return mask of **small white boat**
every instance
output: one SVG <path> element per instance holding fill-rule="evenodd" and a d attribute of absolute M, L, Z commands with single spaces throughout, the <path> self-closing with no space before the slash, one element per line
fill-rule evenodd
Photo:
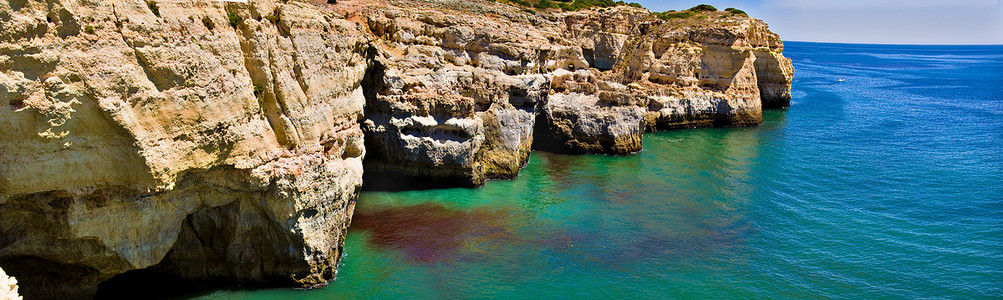
<path fill-rule="evenodd" d="M 837 82 L 843 82 L 846 80 L 842 78 L 841 78 L 837 80 L 839 81 Z"/>

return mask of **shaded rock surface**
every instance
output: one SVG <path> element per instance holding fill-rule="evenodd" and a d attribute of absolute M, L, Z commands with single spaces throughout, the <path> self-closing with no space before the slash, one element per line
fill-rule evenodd
<path fill-rule="evenodd" d="M 530 14 L 514 6 L 484 1 L 417 0 L 312 2 L 257 0 L 241 3 L 210 1 L 107 1 L 90 2 L 18 0 L 0 3 L 0 176 L 0 266 L 19 279 L 22 293 L 32 298 L 80 298 L 94 295 L 100 282 L 113 289 L 153 278 L 188 284 L 239 284 L 313 287 L 332 280 L 362 181 L 376 188 L 479 186 L 487 179 L 516 177 L 533 148 L 572 153 L 628 154 L 640 151 L 643 131 L 704 126 L 748 126 L 762 122 L 761 109 L 789 106 L 793 69 L 779 38 L 760 20 L 713 11 L 704 19 L 659 20 L 642 9 L 623 6 L 599 10 Z"/>
<path fill-rule="evenodd" d="M 557 152 L 613 154 L 623 155 L 641 151 L 641 140 L 645 122 L 645 112 L 641 107 L 630 105 L 619 106 L 607 104 L 599 96 L 573 93 L 551 95 L 540 116 L 541 128 L 548 128 L 537 132 L 537 148 Z"/>

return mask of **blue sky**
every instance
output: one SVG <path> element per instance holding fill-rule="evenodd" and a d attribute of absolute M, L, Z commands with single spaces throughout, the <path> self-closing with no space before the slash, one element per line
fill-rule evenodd
<path fill-rule="evenodd" d="M 1003 44 L 1003 0 L 751 0 L 747 1 L 725 0 L 629 0 L 641 4 L 652 11 L 681 10 L 703 3 L 711 4 L 720 9 L 735 7 L 744 10 L 754 17 L 765 20 L 774 32 L 779 33 L 784 40 L 853 43 L 909 44 Z"/>

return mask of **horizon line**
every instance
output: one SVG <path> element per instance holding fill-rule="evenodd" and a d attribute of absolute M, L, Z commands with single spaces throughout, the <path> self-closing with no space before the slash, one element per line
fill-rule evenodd
<path fill-rule="evenodd" d="M 917 46 L 1003 46 L 1003 43 L 980 43 L 960 44 L 938 43 L 898 43 L 894 42 L 886 43 L 857 42 L 843 42 L 821 41 L 792 40 L 786 40 L 782 39 L 783 42 L 810 43 L 835 44 L 871 45 L 908 46 L 910 45 Z"/>

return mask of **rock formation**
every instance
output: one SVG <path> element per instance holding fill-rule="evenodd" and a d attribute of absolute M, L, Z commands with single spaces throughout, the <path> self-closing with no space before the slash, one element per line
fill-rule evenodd
<path fill-rule="evenodd" d="M 486 179 L 515 177 L 533 148 L 572 153 L 630 154 L 640 150 L 643 131 L 702 126 L 748 126 L 762 122 L 761 109 L 788 106 L 793 67 L 782 55 L 782 41 L 757 19 L 711 11 L 703 18 L 660 20 L 642 9 L 625 6 L 572 12 L 530 13 L 510 5 L 484 1 L 348 0 L 337 3 L 260 0 L 238 3 L 210 1 L 104 1 L 90 2 L 18 0 L 0 3 L 0 167 L 0 266 L 19 279 L 22 293 L 35 299 L 93 296 L 99 283 L 126 272 L 196 283 L 257 284 L 312 287 L 332 280 L 361 183 L 380 188 L 481 185 Z"/>
<path fill-rule="evenodd" d="M 389 4 L 367 6 L 360 10 L 380 52 L 376 56 L 378 71 L 371 74 L 364 127 L 369 155 L 366 161 L 366 185 L 400 186 L 404 182 L 425 186 L 446 182 L 469 186 L 479 186 L 485 178 L 512 178 L 526 161 L 530 146 L 550 151 L 574 153 L 628 154 L 640 151 L 642 131 L 705 126 L 747 126 L 762 123 L 762 107 L 785 107 L 790 100 L 791 62 L 781 55 L 782 42 L 758 19 L 712 11 L 704 19 L 660 20 L 642 9 L 625 6 L 596 10 L 550 14 L 530 14 L 505 5 L 445 2 L 430 8 L 425 2 L 393 1 Z"/>
<path fill-rule="evenodd" d="M 0 3 L 0 127 L 5 129 L 0 138 L 0 267 L 20 279 L 22 293 L 35 299 L 92 296 L 99 283 L 123 272 L 157 265 L 156 270 L 192 281 L 271 283 L 308 286 L 324 284 L 333 277 L 362 177 L 363 135 L 357 124 L 364 104 L 361 82 L 368 65 L 369 39 L 357 25 L 307 3 L 259 1 L 250 4 L 201 1 L 181 2 L 102 1 L 85 3 L 58 1 L 12 1 Z"/>
<path fill-rule="evenodd" d="M 18 300 L 22 299 L 18 292 L 17 281 L 14 277 L 7 276 L 5 272 L 0 268 L 0 299 L 11 300 Z"/>

